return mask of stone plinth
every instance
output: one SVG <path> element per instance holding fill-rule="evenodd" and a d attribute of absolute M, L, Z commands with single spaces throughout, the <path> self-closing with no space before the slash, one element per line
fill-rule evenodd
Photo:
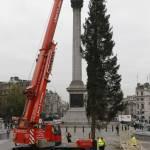
<path fill-rule="evenodd" d="M 67 89 L 68 93 L 69 91 L 70 97 L 70 106 L 71 108 L 78 107 L 84 107 L 84 103 L 85 95 L 84 95 L 86 91 L 86 89 L 82 81 L 78 80 L 73 80 L 75 81 L 72 81 L 70 85 Z"/>
<path fill-rule="evenodd" d="M 81 126 L 79 127 L 85 126 L 89 126 L 89 124 L 86 116 L 86 112 L 84 107 L 79 107 L 81 108 L 70 108 L 69 110 L 65 115 L 62 120 L 63 120 L 63 121 L 66 127 L 67 126 L 73 126 L 71 127 L 77 126 L 75 127 Z"/>

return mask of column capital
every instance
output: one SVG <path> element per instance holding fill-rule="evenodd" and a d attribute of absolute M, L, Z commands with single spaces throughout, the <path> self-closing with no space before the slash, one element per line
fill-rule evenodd
<path fill-rule="evenodd" d="M 83 4 L 83 0 L 71 0 L 71 7 L 74 8 L 82 8 Z"/>

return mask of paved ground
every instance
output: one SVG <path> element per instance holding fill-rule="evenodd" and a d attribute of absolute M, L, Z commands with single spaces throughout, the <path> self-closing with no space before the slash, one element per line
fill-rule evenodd
<path fill-rule="evenodd" d="M 119 135 L 118 137 L 115 131 L 112 132 L 112 128 L 108 128 L 107 133 L 106 130 L 96 131 L 96 137 L 101 136 L 103 136 L 105 138 L 107 145 L 105 150 L 120 150 L 120 141 L 124 142 L 127 138 L 128 137 L 129 139 L 130 133 L 132 133 L 132 131 L 128 132 L 129 131 L 124 131 L 120 133 L 120 137 Z M 89 128 L 83 128 L 85 129 L 81 128 L 80 129 L 78 128 L 67 128 L 67 131 L 71 132 L 72 136 L 72 141 L 75 142 L 78 137 L 83 138 L 88 138 L 90 130 Z M 9 150 L 15 145 L 12 143 L 12 139 L 10 138 L 11 139 L 6 139 L 0 140 L 0 150 Z M 150 142 L 148 141 L 140 141 L 143 147 L 142 150 L 149 150 L 150 148 Z M 67 143 L 66 138 L 66 128 L 63 128 L 62 131 L 63 142 L 66 143 Z"/>
<path fill-rule="evenodd" d="M 107 143 L 106 149 L 104 150 L 119 150 L 119 136 L 117 136 L 115 132 L 113 132 L 110 130 L 107 131 L 107 132 L 104 130 L 100 131 L 97 131 L 96 133 L 96 137 L 101 136 L 103 136 L 105 139 Z M 68 131 L 71 132 L 72 136 L 72 141 L 75 142 L 78 137 L 83 138 L 88 138 L 90 129 L 89 128 L 85 128 L 83 133 L 83 128 L 76 128 L 76 130 L 73 128 L 74 129 L 68 128 Z M 10 139 L 0 140 L 0 150 L 9 150 L 15 145 L 12 142 L 12 141 L 11 137 Z M 64 129 L 66 128 L 62 129 L 62 134 L 64 144 L 65 143 L 67 143 L 66 136 L 66 129 Z"/>
<path fill-rule="evenodd" d="M 120 148 L 120 140 L 119 135 L 118 137 L 115 131 L 112 132 L 112 128 L 110 126 L 107 130 L 107 133 L 105 129 L 103 130 L 99 130 L 101 131 L 97 130 L 96 133 L 96 138 L 102 136 L 103 136 L 106 141 L 106 142 L 107 143 L 106 150 L 119 150 Z M 67 128 L 67 132 L 68 130 L 72 135 L 72 141 L 75 142 L 77 138 L 78 140 L 79 136 L 81 138 L 87 138 L 89 137 L 90 129 L 88 128 Z M 66 139 L 66 129 L 63 129 L 62 132 L 63 141 L 66 142 L 67 142 Z"/>
<path fill-rule="evenodd" d="M 132 128 L 129 129 L 131 130 L 124 132 L 126 131 L 121 132 L 120 136 L 120 140 L 123 145 L 127 145 L 127 143 L 128 143 L 131 136 L 131 135 L 135 133 L 134 129 Z M 149 140 L 146 140 L 148 139 L 143 137 L 141 138 L 140 136 L 139 140 L 137 137 L 138 142 L 138 146 L 136 147 L 139 147 L 135 150 L 150 150 L 150 144 Z M 132 150 L 131 146 L 130 148 L 124 150 Z"/>

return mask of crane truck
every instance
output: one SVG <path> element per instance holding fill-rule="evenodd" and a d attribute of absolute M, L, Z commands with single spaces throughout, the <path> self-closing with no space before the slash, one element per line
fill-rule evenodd
<path fill-rule="evenodd" d="M 56 43 L 54 43 L 53 39 L 60 12 L 62 6 L 63 0 L 54 0 L 54 2 L 51 14 L 45 35 L 41 49 L 39 50 L 39 54 L 37 59 L 35 68 L 32 79 L 30 85 L 26 88 L 25 93 L 26 97 L 26 101 L 22 117 L 20 119 L 19 117 L 19 122 L 17 127 L 13 129 L 13 140 L 16 146 L 11 149 L 15 150 L 32 149 L 40 149 L 53 147 L 53 149 L 67 149 L 65 148 L 74 149 L 81 149 L 86 147 L 90 147 L 91 141 L 92 140 L 79 140 L 76 142 L 76 146 L 62 146 L 56 147 L 62 143 L 61 132 L 60 125 L 53 122 L 44 122 L 40 117 L 42 111 L 42 107 L 44 100 L 44 99 L 46 92 L 46 88 L 47 84 L 49 81 L 49 74 L 51 73 L 55 52 Z"/>

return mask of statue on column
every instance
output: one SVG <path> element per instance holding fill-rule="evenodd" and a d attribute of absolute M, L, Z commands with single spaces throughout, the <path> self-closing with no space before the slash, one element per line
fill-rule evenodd
<path fill-rule="evenodd" d="M 71 7 L 74 8 L 81 8 L 83 5 L 83 0 L 71 0 Z"/>

